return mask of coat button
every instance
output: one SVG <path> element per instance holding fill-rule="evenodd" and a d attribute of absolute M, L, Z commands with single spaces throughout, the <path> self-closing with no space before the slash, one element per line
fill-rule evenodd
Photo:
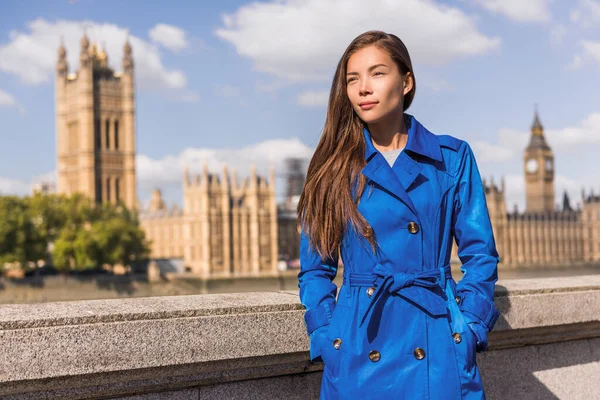
<path fill-rule="evenodd" d="M 419 231 L 419 227 L 417 223 L 413 222 L 410 222 L 408 225 L 408 229 L 411 234 L 415 234 Z"/>
<path fill-rule="evenodd" d="M 342 342 L 343 341 L 339 338 L 336 338 L 333 342 L 333 347 L 337 350 L 339 350 L 341 346 Z"/>
<path fill-rule="evenodd" d="M 460 304 L 460 298 L 461 297 L 457 296 L 455 298 L 456 303 L 459 304 Z"/>
<path fill-rule="evenodd" d="M 462 338 L 460 334 L 456 332 L 451 335 L 453 336 L 455 343 L 459 344 L 462 340 Z"/>
<path fill-rule="evenodd" d="M 380 360 L 381 356 L 379 352 L 375 350 L 373 350 L 369 353 L 369 357 L 372 362 L 377 362 Z"/>
<path fill-rule="evenodd" d="M 373 287 L 369 287 L 366 291 L 368 297 L 370 298 L 373 294 L 375 292 L 375 288 Z"/>
<path fill-rule="evenodd" d="M 414 357 L 419 360 L 422 360 L 424 357 L 425 359 L 425 351 L 421 348 L 416 348 L 414 351 Z"/>
<path fill-rule="evenodd" d="M 367 226 L 364 230 L 364 236 L 365 238 L 369 238 L 373 237 L 373 230 L 371 226 Z"/>

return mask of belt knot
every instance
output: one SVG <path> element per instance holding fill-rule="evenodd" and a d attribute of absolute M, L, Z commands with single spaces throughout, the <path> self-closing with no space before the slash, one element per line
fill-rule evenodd
<path fill-rule="evenodd" d="M 375 305 L 384 301 L 385 297 L 391 294 L 400 292 L 403 288 L 411 286 L 417 286 L 429 289 L 441 284 L 445 284 L 446 273 L 449 272 L 449 266 L 421 272 L 416 274 L 394 271 L 390 266 L 377 263 L 373 270 L 373 276 L 376 289 L 374 295 L 361 320 L 361 326 Z"/>

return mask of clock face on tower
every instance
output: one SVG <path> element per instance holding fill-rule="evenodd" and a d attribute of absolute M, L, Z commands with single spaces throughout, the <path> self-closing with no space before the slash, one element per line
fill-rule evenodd
<path fill-rule="evenodd" d="M 532 158 L 532 159 L 527 160 L 526 166 L 527 172 L 531 173 L 535 173 L 537 171 L 538 167 L 538 163 L 536 159 Z"/>
<path fill-rule="evenodd" d="M 548 158 L 545 161 L 545 167 L 546 171 L 552 171 L 553 167 L 552 163 L 552 159 Z"/>

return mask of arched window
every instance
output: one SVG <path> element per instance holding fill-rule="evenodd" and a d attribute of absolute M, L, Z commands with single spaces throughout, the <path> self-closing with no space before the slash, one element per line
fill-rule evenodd
<path fill-rule="evenodd" d="M 105 124 L 105 143 L 106 149 L 109 149 L 110 147 L 110 120 L 108 119 L 106 119 Z"/>
<path fill-rule="evenodd" d="M 120 121 L 116 120 L 114 122 L 114 147 L 117 151 L 119 148 L 119 122 Z"/>
<path fill-rule="evenodd" d="M 96 190 L 95 199 L 96 203 L 101 203 L 102 201 L 102 188 L 101 179 L 100 177 L 96 177 L 96 183 L 95 181 Z"/>
<path fill-rule="evenodd" d="M 101 126 L 101 122 L 99 118 L 96 118 L 95 121 L 94 128 L 95 148 L 97 150 L 101 149 L 101 131 L 100 133 Z"/>
<path fill-rule="evenodd" d="M 110 182 L 110 178 L 106 178 L 106 201 L 110 202 L 111 200 Z"/>
<path fill-rule="evenodd" d="M 118 202 L 120 201 L 120 180 L 117 176 L 117 178 L 115 178 L 115 201 Z"/>

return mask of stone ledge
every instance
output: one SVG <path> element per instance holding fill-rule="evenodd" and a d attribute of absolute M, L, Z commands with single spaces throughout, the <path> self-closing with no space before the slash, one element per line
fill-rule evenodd
<path fill-rule="evenodd" d="M 323 364 L 311 364 L 308 360 L 308 341 L 297 291 L 245 293 L 84 301 L 0 306 L 0 396 L 17 399 L 50 398 L 73 399 L 132 395 L 273 377 L 303 374 L 320 370 Z M 596 338 L 600 337 L 600 276 L 561 278 L 562 287 L 555 278 L 532 280 L 508 280 L 499 282 L 496 301 L 502 315 L 490 337 L 490 352 L 523 346 Z"/>
<path fill-rule="evenodd" d="M 125 321 L 149 320 L 209 316 L 297 310 L 303 309 L 300 303 L 290 298 L 289 293 L 277 292 L 250 292 L 244 293 L 193 295 L 99 300 L 69 301 L 32 304 L 16 304 L 0 305 L 0 330 L 20 329 L 42 327 L 76 325 Z"/>

